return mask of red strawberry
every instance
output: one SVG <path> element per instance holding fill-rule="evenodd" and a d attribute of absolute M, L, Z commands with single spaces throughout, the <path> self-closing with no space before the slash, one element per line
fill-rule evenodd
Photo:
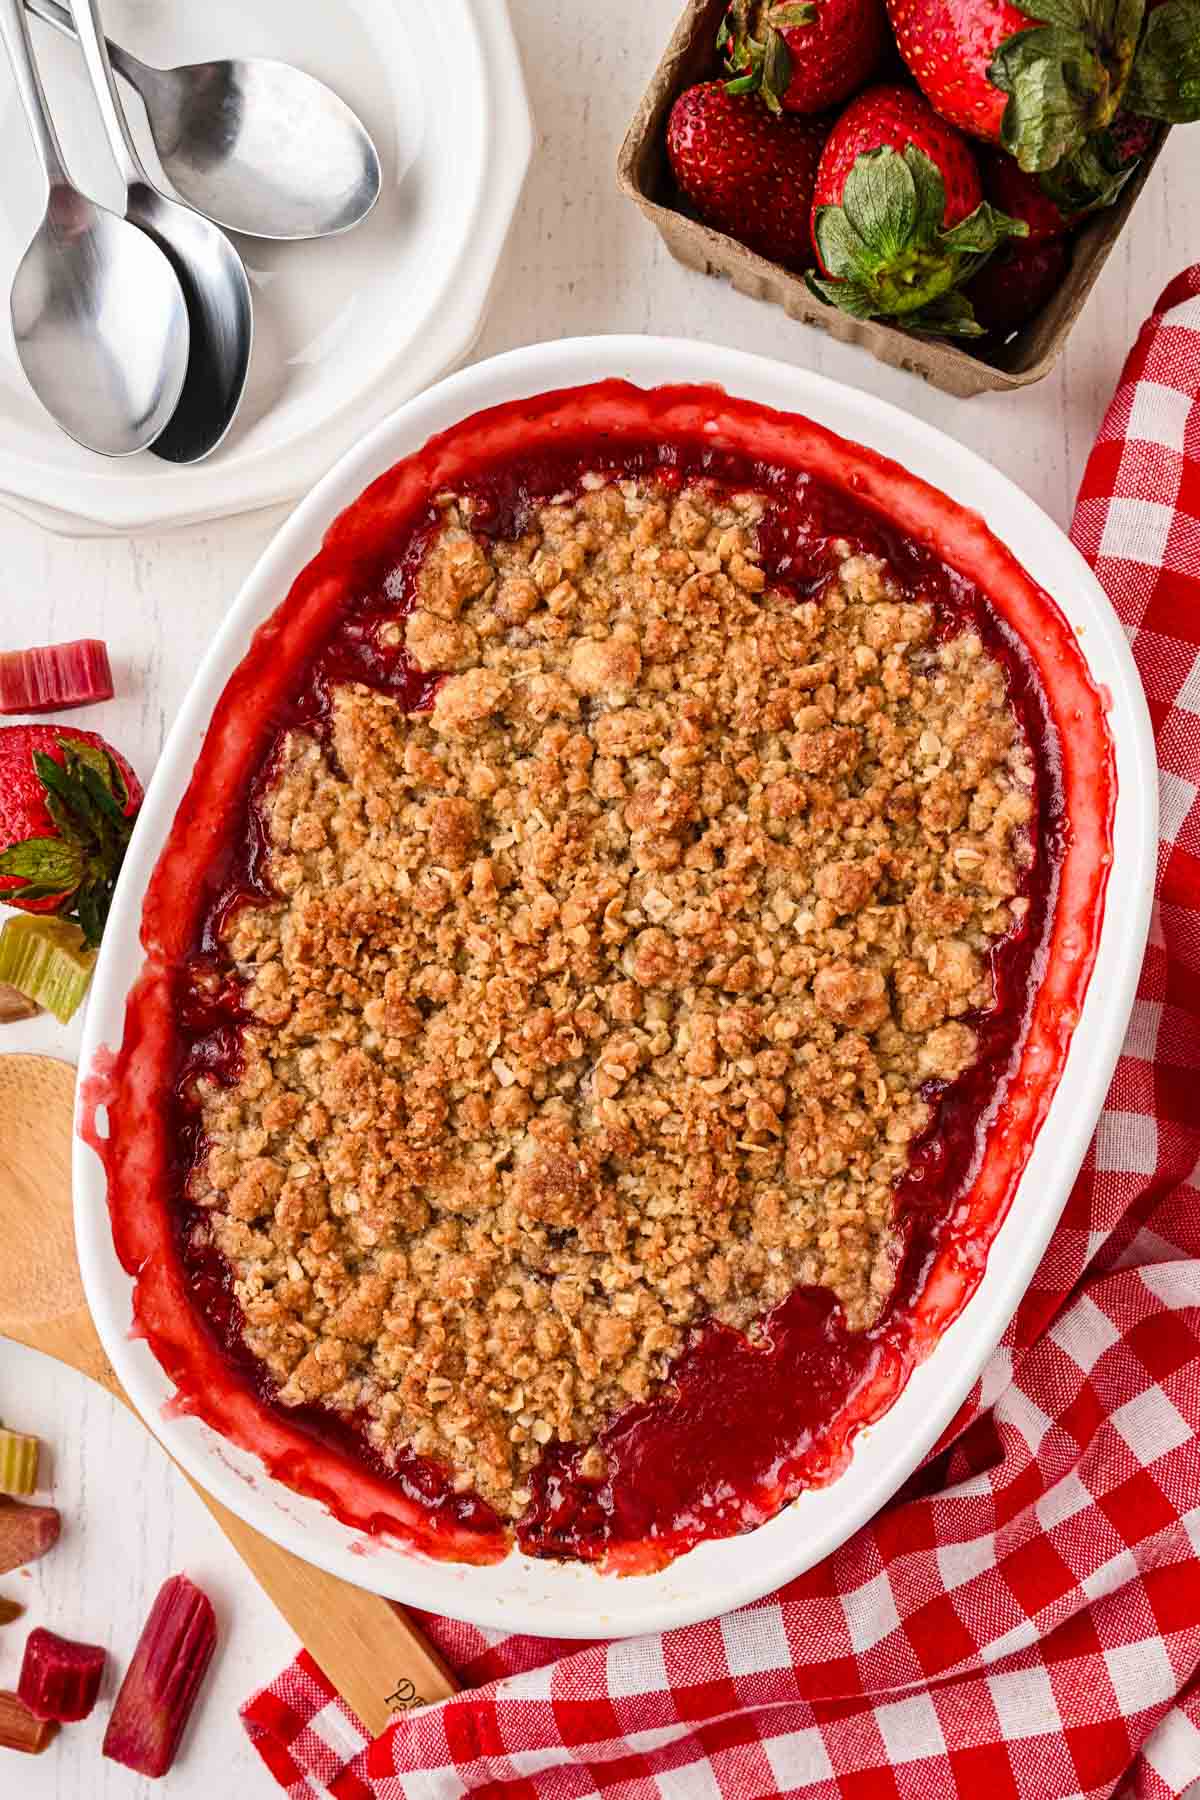
<path fill-rule="evenodd" d="M 969 305 L 957 290 L 1006 237 L 1026 235 L 1025 225 L 996 211 L 984 198 L 976 160 L 964 138 L 933 112 L 921 95 L 903 86 L 876 86 L 858 95 L 835 124 L 822 154 L 814 198 L 813 233 L 824 278 L 810 274 L 809 285 L 819 297 L 858 317 L 897 317 L 918 329 L 953 335 L 979 335 Z"/>
<path fill-rule="evenodd" d="M 769 109 L 812 115 L 836 106 L 865 83 L 881 59 L 889 35 L 882 0 L 802 0 L 802 4 L 786 4 L 779 0 L 733 0 L 718 36 L 718 48 L 725 51 L 734 80 L 728 85 L 732 93 L 760 92 Z"/>
<path fill-rule="evenodd" d="M 686 90 L 676 101 L 668 123 L 667 149 L 676 181 L 703 221 L 774 262 L 799 271 L 811 265 L 813 258 L 808 224 L 815 178 L 827 127 L 800 117 L 772 115 L 754 96 L 730 94 L 721 82 L 711 82 Z"/>
<path fill-rule="evenodd" d="M 95 733 L 51 724 L 0 727 L 0 898 L 25 911 L 61 913 L 78 921 L 89 944 L 98 944 L 142 790 L 135 773 L 123 757 Z"/>
<path fill-rule="evenodd" d="M 1061 238 L 1005 246 L 969 283 L 966 290 L 977 321 L 990 334 L 1004 338 L 1031 319 L 1046 303 L 1061 283 L 1069 263 L 1068 251 Z"/>
<path fill-rule="evenodd" d="M 1134 111 L 1178 122 L 1200 116 L 1200 0 L 1152 0 L 1149 9 L 1139 0 L 1002 0 L 886 0 L 898 46 L 916 80 L 939 113 L 971 134 L 1002 143 L 1027 171 L 1051 169 L 1111 123 L 1122 100 Z"/>
<path fill-rule="evenodd" d="M 1038 175 L 1025 172 L 1007 152 L 998 150 L 983 150 L 980 159 L 985 191 L 989 200 L 1005 213 L 1026 223 L 1030 243 L 1043 242 L 1065 235 L 1076 221 L 1076 215 L 1068 217 L 1046 191 Z"/>

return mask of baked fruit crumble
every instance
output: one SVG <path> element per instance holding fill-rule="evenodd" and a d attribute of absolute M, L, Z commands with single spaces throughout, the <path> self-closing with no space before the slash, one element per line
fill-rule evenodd
<path fill-rule="evenodd" d="M 483 1564 L 520 1551 L 629 1574 L 656 1570 L 699 1542 L 749 1531 L 844 1471 L 861 1427 L 882 1417 L 975 1290 L 1056 1089 L 1097 952 L 1112 845 L 1115 768 L 1104 706 L 1068 622 L 985 523 L 895 464 L 812 423 L 699 386 L 646 389 L 610 380 L 515 401 L 461 421 L 380 476 L 339 519 L 230 673 L 143 900 L 141 967 L 116 1055 L 101 1054 L 84 1083 L 84 1135 L 104 1159 L 117 1255 L 133 1278 L 135 1320 L 188 1410 L 350 1526 L 440 1558 Z"/>
<path fill-rule="evenodd" d="M 840 543 L 822 591 L 802 601 L 763 573 L 758 542 L 763 494 L 591 475 L 577 494 L 536 508 L 519 536 L 491 541 L 472 534 L 471 503 L 442 495 L 408 617 L 385 625 L 420 672 L 446 674 L 425 712 L 354 681 L 331 687 L 325 730 L 288 730 L 260 801 L 273 899 L 232 908 L 220 944 L 244 991 L 243 1065 L 235 1082 L 197 1081 L 208 1152 L 190 1181 L 199 1235 L 229 1262 L 250 1348 L 289 1405 L 311 1401 L 359 1418 L 384 1459 L 398 1445 L 434 1459 L 511 1519 L 529 1504 L 531 1473 L 549 1443 L 589 1444 L 622 1408 L 659 1390 L 693 1323 L 709 1316 L 745 1331 L 800 1285 L 832 1289 L 855 1330 L 877 1320 L 896 1280 L 895 1185 L 932 1114 L 929 1090 L 956 1080 L 976 1057 L 974 1018 L 994 1004 L 988 953 L 1026 911 L 1034 762 L 1008 702 L 1005 672 L 970 628 L 938 639 L 932 604 L 901 593 L 883 562 Z"/>

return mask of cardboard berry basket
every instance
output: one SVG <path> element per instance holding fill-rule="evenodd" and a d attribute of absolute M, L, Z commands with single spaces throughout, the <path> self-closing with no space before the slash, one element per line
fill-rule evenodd
<path fill-rule="evenodd" d="M 1043 378 L 1054 365 L 1115 240 L 1123 228 L 1166 138 L 1166 127 L 1127 184 L 1118 203 L 1100 213 L 1074 237 L 1068 274 L 1047 307 L 1006 344 L 985 358 L 950 340 L 924 337 L 882 322 L 858 320 L 814 298 L 801 278 L 749 250 L 734 239 L 699 222 L 687 212 L 671 178 L 665 143 L 667 121 L 674 101 L 683 90 L 718 73 L 714 39 L 728 0 L 690 0 L 649 86 L 621 150 L 618 165 L 618 185 L 656 227 L 673 257 L 701 273 L 726 275 L 741 293 L 782 307 L 788 316 L 867 349 L 881 361 L 923 376 L 940 389 L 960 397 L 1019 388 Z"/>

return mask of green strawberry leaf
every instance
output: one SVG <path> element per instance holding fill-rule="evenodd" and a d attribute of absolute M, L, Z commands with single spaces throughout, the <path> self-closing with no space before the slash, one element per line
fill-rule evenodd
<path fill-rule="evenodd" d="M 797 4 L 782 3 L 771 6 L 767 14 L 768 23 L 779 29 L 796 28 L 804 28 L 816 22 L 818 15 L 818 8 L 813 0 L 803 0 Z"/>
<path fill-rule="evenodd" d="M 1082 31 L 1097 43 L 1114 45 L 1126 36 L 1136 42 L 1145 7 L 1145 0 L 1026 0 L 1019 8 L 1030 19 L 1068 31 Z"/>
<path fill-rule="evenodd" d="M 85 866 L 83 857 L 78 848 L 55 838 L 32 838 L 11 846 L 0 855 L 0 875 L 17 878 L 44 887 L 49 895 L 74 891 L 83 878 Z"/>
<path fill-rule="evenodd" d="M 878 316 L 878 308 L 861 287 L 852 282 L 829 280 L 809 270 L 805 275 L 806 284 L 815 297 L 827 304 L 860 319 L 870 319 Z"/>
<path fill-rule="evenodd" d="M 76 898 L 75 914 L 84 933 L 87 948 L 96 948 L 101 941 L 112 895 L 112 883 L 104 883 L 81 888 Z"/>
<path fill-rule="evenodd" d="M 929 306 L 905 321 L 906 325 L 927 335 L 975 338 L 985 334 L 975 317 L 971 303 L 961 292 L 951 291 L 941 296 Z"/>
<path fill-rule="evenodd" d="M 916 185 L 906 158 L 889 145 L 862 154 L 856 160 L 844 184 L 841 206 L 847 220 L 875 260 L 896 258 L 913 239 L 918 213 Z"/>
<path fill-rule="evenodd" d="M 909 144 L 904 153 L 904 160 L 913 180 L 917 211 L 913 226 L 914 236 L 920 241 L 925 241 L 940 233 L 945 212 L 946 200 L 944 183 L 940 170 L 930 157 Z"/>
<path fill-rule="evenodd" d="M 1001 123 L 1001 141 L 1026 172 L 1048 168 L 1079 147 L 1096 124 L 1104 122 L 1094 117 L 1089 93 L 1107 85 L 1107 76 L 1083 34 L 1051 26 L 1014 34 L 999 47 L 987 72 L 992 82 L 1009 96 Z"/>
<path fill-rule="evenodd" d="M 835 278 L 851 280 L 869 278 L 872 264 L 868 249 L 840 206 L 824 206 L 817 209 L 815 220 L 815 237 L 823 265 Z"/>
<path fill-rule="evenodd" d="M 1135 112 L 1174 123 L 1186 123 L 1200 118 L 1200 0 L 1168 0 L 1151 14 L 1126 90 L 1125 102 Z"/>
<path fill-rule="evenodd" d="M 81 785 L 98 812 L 121 829 L 128 826 L 122 807 L 115 798 L 110 788 L 92 766 L 85 766 L 80 771 Z"/>
<path fill-rule="evenodd" d="M 111 756 L 102 747 L 75 740 L 59 739 L 68 767 L 79 764 L 92 769 L 102 781 L 105 787 L 117 800 L 122 811 L 128 801 L 128 791 L 119 767 Z"/>
<path fill-rule="evenodd" d="M 1030 229 L 1025 221 L 1012 218 L 984 201 L 959 223 L 942 234 L 942 244 L 953 251 L 968 256 L 986 256 L 1010 237 L 1027 237 Z"/>

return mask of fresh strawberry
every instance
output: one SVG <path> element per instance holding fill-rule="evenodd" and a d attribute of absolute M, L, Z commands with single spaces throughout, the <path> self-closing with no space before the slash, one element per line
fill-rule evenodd
<path fill-rule="evenodd" d="M 88 944 L 98 944 L 142 790 L 135 774 L 123 757 L 95 733 L 39 723 L 0 728 L 0 899 L 29 912 L 54 912 L 78 920 Z"/>
<path fill-rule="evenodd" d="M 1022 170 L 1017 162 L 1007 152 L 997 149 L 984 149 L 979 157 L 986 196 L 1000 211 L 1025 222 L 1030 243 L 1043 242 L 1066 235 L 1076 221 L 1076 214 L 1068 216 L 1047 192 L 1040 176 Z"/>
<path fill-rule="evenodd" d="M 730 94 L 720 81 L 689 88 L 677 98 L 668 123 L 667 150 L 677 183 L 703 221 L 784 267 L 802 271 L 813 261 L 808 219 L 826 126 L 804 118 L 772 114 L 754 96 Z"/>
<path fill-rule="evenodd" d="M 1153 118 L 1178 122 L 1200 117 L 1200 0 L 1063 0 L 921 0 L 886 0 L 898 47 L 917 81 L 938 112 L 965 131 L 1003 144 L 1027 171 L 1052 169 L 1112 123 L 1120 105 Z"/>
<path fill-rule="evenodd" d="M 978 324 L 988 333 L 1002 339 L 1026 323 L 1040 311 L 1061 283 L 1069 263 L 1068 249 L 1060 238 L 1006 246 L 975 275 L 966 290 Z"/>
<path fill-rule="evenodd" d="M 835 107 L 865 83 L 880 62 L 889 35 L 882 0 L 802 0 L 802 4 L 786 4 L 781 0 L 733 0 L 718 34 L 718 48 L 725 52 L 732 76 L 728 89 L 735 93 L 758 92 L 771 110 L 813 115 Z"/>
<path fill-rule="evenodd" d="M 823 275 L 807 276 L 814 294 L 858 318 L 896 317 L 915 328 L 946 335 L 979 335 L 968 304 L 958 290 L 1006 237 L 1027 235 L 1027 226 L 998 212 L 984 198 L 978 167 L 968 143 L 912 89 L 887 85 L 867 89 L 852 102 L 833 128 L 821 158 L 814 197 L 813 234 Z"/>

